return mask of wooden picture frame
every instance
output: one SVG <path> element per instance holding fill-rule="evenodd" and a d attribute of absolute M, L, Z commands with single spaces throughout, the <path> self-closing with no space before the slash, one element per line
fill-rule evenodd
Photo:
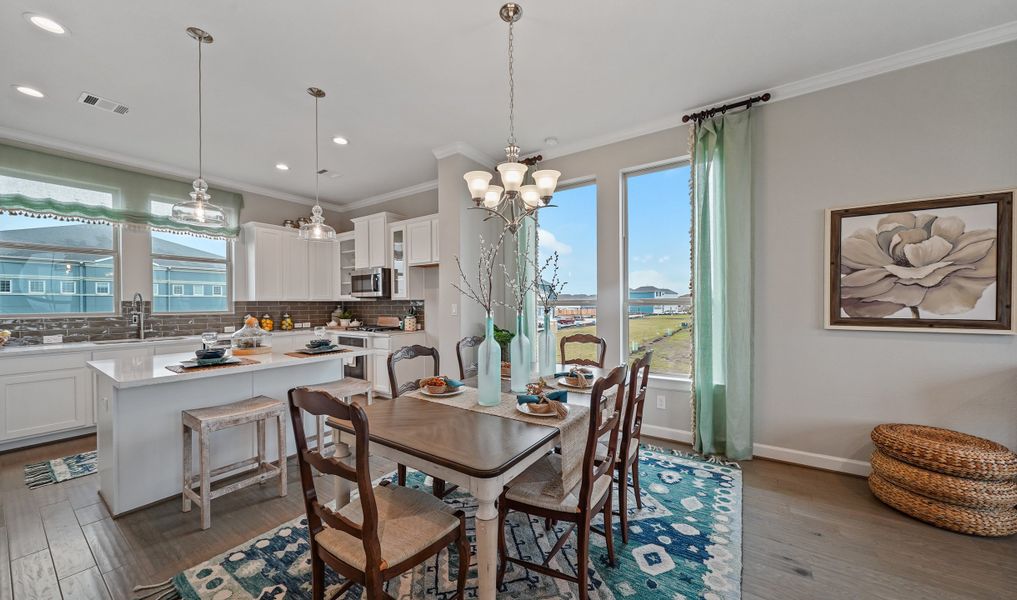
<path fill-rule="evenodd" d="M 1014 248 L 1014 190 L 826 210 L 825 325 L 827 329 L 877 330 L 1001 334 L 1016 334 L 1013 307 L 1015 293 Z"/>

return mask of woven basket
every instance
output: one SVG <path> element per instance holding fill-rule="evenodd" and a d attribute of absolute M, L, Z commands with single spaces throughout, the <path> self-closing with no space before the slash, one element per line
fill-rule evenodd
<path fill-rule="evenodd" d="M 876 497 L 890 506 L 906 514 L 938 527 L 961 533 L 989 537 L 1002 537 L 1017 533 L 1017 509 L 981 510 L 953 505 L 928 498 L 895 485 L 874 472 L 869 478 L 869 486 Z"/>
<path fill-rule="evenodd" d="M 1017 506 L 1017 481 L 983 481 L 952 476 L 934 472 L 899 461 L 877 450 L 871 457 L 872 472 L 898 486 L 935 500 L 971 508 L 988 509 L 1008 509 Z"/>
<path fill-rule="evenodd" d="M 873 429 L 870 437 L 878 449 L 887 455 L 909 464 L 945 474 L 980 480 L 1002 481 L 1017 478 L 1017 455 L 1002 445 L 985 439 L 945 429 L 918 425 L 896 424 L 882 424 Z"/>

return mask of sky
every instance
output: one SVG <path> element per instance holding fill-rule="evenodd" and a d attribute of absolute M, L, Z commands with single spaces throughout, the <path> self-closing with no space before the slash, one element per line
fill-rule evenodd
<path fill-rule="evenodd" d="M 626 180 L 628 207 L 629 246 L 628 276 L 630 288 L 646 285 L 672 289 L 681 294 L 688 293 L 690 281 L 690 211 L 688 191 L 689 166 L 682 165 L 674 168 L 628 176 Z M 591 183 L 556 192 L 552 203 L 558 207 L 540 211 L 540 255 L 545 257 L 555 250 L 559 253 L 559 277 L 566 282 L 565 293 L 578 294 L 596 294 L 597 249 L 596 232 L 596 184 Z"/>

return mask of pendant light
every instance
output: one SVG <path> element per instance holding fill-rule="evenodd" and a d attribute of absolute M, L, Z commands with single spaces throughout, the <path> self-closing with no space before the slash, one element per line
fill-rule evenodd
<path fill-rule="evenodd" d="M 320 176 L 319 159 L 318 101 L 326 95 L 324 91 L 315 87 L 307 88 L 307 93 L 315 98 L 315 136 L 315 204 L 312 209 L 312 214 L 309 223 L 302 224 L 299 231 L 300 238 L 312 241 L 327 241 L 334 240 L 336 236 L 336 230 L 325 223 L 319 200 L 319 180 Z"/>
<path fill-rule="evenodd" d="M 226 226 L 226 215 L 222 208 L 210 202 L 211 197 L 207 192 L 208 186 L 203 177 L 202 128 L 202 44 L 212 44 L 214 38 L 205 31 L 196 27 L 190 27 L 186 30 L 188 35 L 197 40 L 198 52 L 198 178 L 193 181 L 193 190 L 189 195 L 191 200 L 178 203 L 173 205 L 170 217 L 172 221 L 209 228 L 222 228 Z"/>

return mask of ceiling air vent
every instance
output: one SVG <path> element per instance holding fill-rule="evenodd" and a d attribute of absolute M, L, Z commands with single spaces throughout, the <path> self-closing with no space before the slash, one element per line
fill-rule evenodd
<path fill-rule="evenodd" d="M 122 115 L 128 113 L 129 107 L 120 103 L 85 92 L 83 92 L 80 96 L 78 101 L 83 104 L 90 105 L 108 112 L 111 112 Z"/>

